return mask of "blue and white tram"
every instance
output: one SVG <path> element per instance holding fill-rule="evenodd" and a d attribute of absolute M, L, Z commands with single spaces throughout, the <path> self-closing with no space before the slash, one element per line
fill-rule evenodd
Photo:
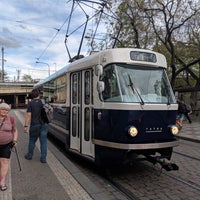
<path fill-rule="evenodd" d="M 68 150 L 75 152 L 92 160 L 97 164 L 113 164 L 126 162 L 137 155 L 144 155 L 149 161 L 163 163 L 161 159 L 171 159 L 173 147 L 178 146 L 178 141 L 176 137 L 178 130 L 176 126 L 177 104 L 166 73 L 167 66 L 165 57 L 159 53 L 148 50 L 127 48 L 122 48 L 118 49 L 110 49 L 102 51 L 76 61 L 70 64 L 41 82 L 37 83 L 34 87 L 43 91 L 43 94 L 50 99 L 54 107 L 54 120 L 49 125 L 49 131 L 54 135 L 65 143 Z"/>

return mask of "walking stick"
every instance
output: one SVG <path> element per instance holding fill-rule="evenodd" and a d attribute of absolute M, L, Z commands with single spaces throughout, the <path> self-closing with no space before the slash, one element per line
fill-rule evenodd
<path fill-rule="evenodd" d="M 14 146 L 15 151 L 18 163 L 19 167 L 19 170 L 22 171 L 20 162 L 17 150 L 18 149 Z"/>

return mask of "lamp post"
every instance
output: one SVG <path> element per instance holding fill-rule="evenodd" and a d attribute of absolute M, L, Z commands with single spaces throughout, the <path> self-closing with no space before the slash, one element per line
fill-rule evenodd
<path fill-rule="evenodd" d="M 2 47 L 2 60 L 1 58 L 2 62 L 2 66 L 1 77 L 1 82 L 4 82 L 4 62 L 6 62 L 6 60 L 4 58 L 4 47 Z"/>
<path fill-rule="evenodd" d="M 46 64 L 48 67 L 48 71 L 50 77 L 50 65 L 48 63 L 36 61 L 36 63 Z"/>
<path fill-rule="evenodd" d="M 49 97 L 51 97 L 50 90 L 50 83 L 48 83 L 48 101 L 49 103 L 51 98 Z M 50 65 L 48 63 L 36 61 L 36 63 L 46 64 L 48 67 L 49 77 L 50 75 Z"/>

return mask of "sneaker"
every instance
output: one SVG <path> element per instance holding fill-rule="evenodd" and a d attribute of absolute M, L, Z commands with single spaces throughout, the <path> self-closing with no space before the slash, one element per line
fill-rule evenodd
<path fill-rule="evenodd" d="M 7 185 L 3 184 L 4 185 L 0 185 L 0 190 L 3 191 L 7 190 Z"/>
<path fill-rule="evenodd" d="M 42 163 L 46 163 L 46 160 L 44 159 L 40 159 L 41 164 Z"/>
<path fill-rule="evenodd" d="M 28 155 L 27 153 L 24 157 L 26 158 L 24 159 L 30 160 L 33 158 L 29 156 Z"/>

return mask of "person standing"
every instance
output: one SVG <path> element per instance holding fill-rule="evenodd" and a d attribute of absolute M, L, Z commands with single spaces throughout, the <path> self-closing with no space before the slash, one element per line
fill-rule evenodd
<path fill-rule="evenodd" d="M 177 120 L 180 125 L 182 125 L 183 119 L 184 121 L 184 116 L 188 119 L 189 123 L 192 123 L 191 119 L 189 115 L 190 114 L 192 113 L 191 107 L 189 106 L 184 102 L 178 99 L 177 98 L 178 108 L 178 113 Z"/>
<path fill-rule="evenodd" d="M 25 159 L 30 160 L 32 159 L 34 152 L 35 144 L 39 137 L 40 144 L 40 148 L 41 154 L 40 159 L 41 163 L 46 163 L 47 149 L 47 141 L 48 127 L 48 123 L 43 122 L 41 118 L 41 111 L 43 107 L 43 104 L 41 100 L 40 99 L 40 91 L 36 89 L 33 89 L 31 93 L 32 99 L 33 100 L 29 102 L 27 106 L 27 111 L 25 120 L 24 131 L 26 134 L 28 131 L 28 127 L 30 123 L 29 131 L 29 135 L 28 152 L 25 156 Z"/>
<path fill-rule="evenodd" d="M 6 103 L 1 103 L 0 106 L 0 190 L 3 191 L 7 190 L 6 179 L 9 167 L 10 158 L 11 154 L 11 150 L 12 148 L 17 146 L 18 132 L 17 127 L 16 129 L 15 118 L 12 116 L 8 116 L 8 112 L 10 111 L 10 106 Z"/>
<path fill-rule="evenodd" d="M 190 105 L 186 104 L 185 105 L 185 113 L 184 114 L 190 124 L 192 123 L 192 121 L 189 115 L 192 113 L 192 109 Z"/>

